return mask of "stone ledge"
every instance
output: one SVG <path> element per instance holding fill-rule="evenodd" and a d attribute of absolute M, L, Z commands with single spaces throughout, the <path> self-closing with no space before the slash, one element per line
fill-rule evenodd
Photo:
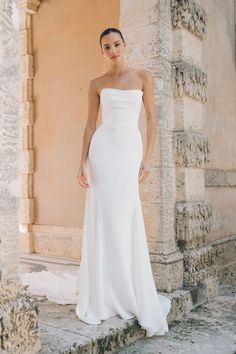
<path fill-rule="evenodd" d="M 227 274 L 231 282 L 236 279 L 236 264 L 235 260 L 236 250 L 236 236 L 233 235 L 226 238 L 218 240 L 214 240 L 206 245 L 195 250 L 188 250 L 183 253 L 184 259 L 184 286 L 194 286 L 200 283 L 204 282 L 208 279 L 212 277 L 216 277 L 221 279 L 221 282 L 223 277 L 227 278 Z"/>
<path fill-rule="evenodd" d="M 146 331 L 141 328 L 136 318 L 126 320 L 122 320 L 119 316 L 115 316 L 102 322 L 99 326 L 89 325 L 79 321 L 75 313 L 75 305 L 59 305 L 51 302 L 46 299 L 41 303 L 40 308 L 39 324 L 41 336 L 42 346 L 39 354 L 45 354 L 56 353 L 60 354 L 77 353 L 115 353 L 120 349 L 130 345 L 140 339 L 146 336 Z M 191 302 L 190 291 L 177 290 L 168 296 L 172 299 L 172 307 L 167 319 L 170 324 L 174 319 L 179 319 L 190 311 L 192 307 Z M 160 294 L 166 295 L 166 293 L 157 292 Z"/>
<path fill-rule="evenodd" d="M 209 169 L 205 169 L 205 187 L 236 187 L 236 171 L 234 170 L 225 170 Z"/>
<path fill-rule="evenodd" d="M 56 353 L 60 354 L 77 353 L 87 353 L 91 354 L 100 353 L 115 353 L 142 338 L 146 337 L 146 331 L 141 328 L 136 318 L 126 320 L 122 320 L 119 316 L 115 316 L 102 322 L 99 326 L 88 325 L 78 320 L 75 311 L 75 305 L 59 305 L 46 300 L 40 305 L 41 309 L 40 312 L 39 325 L 41 334 L 42 346 L 41 350 L 38 354 L 47 354 Z M 187 289 L 178 289 L 167 295 L 165 292 L 157 292 L 168 297 L 172 300 L 171 310 L 167 318 L 169 325 L 176 320 L 180 320 L 188 314 L 194 307 L 205 302 L 209 299 L 209 286 L 205 285 Z M 155 336 L 155 338 L 163 338 L 160 336 Z M 202 291 L 203 288 L 208 291 Z"/>

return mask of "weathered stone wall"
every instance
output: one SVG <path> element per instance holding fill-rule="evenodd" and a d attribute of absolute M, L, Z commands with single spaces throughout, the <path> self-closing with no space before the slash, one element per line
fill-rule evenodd
<path fill-rule="evenodd" d="M 229 1 L 222 6 L 222 1 L 202 1 L 198 3 L 193 0 L 185 2 L 172 0 L 172 8 L 174 35 L 174 56 L 175 60 L 173 67 L 174 83 L 176 129 L 174 139 L 176 162 L 177 187 L 176 220 L 176 237 L 179 248 L 182 250 L 184 259 L 184 285 L 201 287 L 204 283 L 213 293 L 217 291 L 217 282 L 236 282 L 236 255 L 235 242 L 236 238 L 235 209 L 236 204 L 235 173 L 235 139 L 236 123 L 235 119 L 236 109 L 235 43 L 235 1 Z"/>
<path fill-rule="evenodd" d="M 178 249 L 175 240 L 175 185 L 176 181 L 175 166 L 175 160 L 173 150 L 173 137 L 174 121 L 172 75 L 172 61 L 173 39 L 171 2 L 166 0 L 136 1 L 134 6 L 134 0 L 121 0 L 120 27 L 128 41 L 127 60 L 129 64 L 138 67 L 148 68 L 153 72 L 155 82 L 154 89 L 156 113 L 157 134 L 152 167 L 148 181 L 140 188 L 143 210 L 153 271 L 157 288 L 169 292 L 183 285 L 183 267 L 182 254 Z M 146 144 L 145 118 L 142 114 L 141 127 L 144 144 Z"/>
<path fill-rule="evenodd" d="M 17 197 L 18 187 L 17 179 L 18 173 L 18 106 L 19 64 L 19 59 L 18 55 L 19 51 L 17 20 L 17 9 L 16 2 L 0 0 L 0 5 L 0 172 L 0 241 L 0 277 L 1 281 L 6 279 L 15 278 L 16 274 L 16 268 L 18 233 L 18 201 Z"/>
<path fill-rule="evenodd" d="M 208 18 L 204 6 L 200 6 L 196 1 L 192 0 L 184 2 L 179 0 L 172 0 L 173 51 L 172 72 L 173 80 L 174 112 L 175 122 L 173 132 L 173 147 L 175 159 L 176 177 L 175 231 L 177 244 L 183 255 L 183 286 L 197 289 L 203 287 L 207 289 L 204 295 L 207 299 L 217 292 L 217 274 L 214 253 L 207 245 L 207 237 L 212 225 L 212 205 L 205 200 L 205 193 L 204 170 L 210 158 L 210 151 L 208 137 L 203 134 L 203 111 L 208 99 L 208 75 L 202 66 L 202 48 L 207 36 Z"/>
<path fill-rule="evenodd" d="M 18 177 L 18 124 L 19 96 L 19 50 L 18 25 L 19 13 L 18 2 L 15 0 L 0 0 L 0 172 L 0 287 L 0 352 L 3 354 L 7 353 L 16 354 L 24 353 L 29 350 L 32 354 L 38 352 L 40 346 L 38 330 L 38 303 L 35 299 L 31 299 L 21 285 L 17 271 L 19 222 L 18 217 L 18 194 L 19 190 Z"/>
<path fill-rule="evenodd" d="M 150 252 L 157 288 L 170 291 L 182 285 L 193 287 L 205 284 L 211 294 L 217 293 L 217 279 L 223 280 L 224 265 L 232 264 L 234 253 L 233 241 L 234 243 L 235 228 L 230 227 L 231 233 L 227 232 L 229 219 L 234 224 L 235 207 L 229 210 L 233 204 L 235 188 L 229 200 L 231 204 L 227 207 L 226 195 L 219 213 L 216 198 L 209 198 L 207 189 L 209 177 L 216 173 L 210 170 L 213 146 L 212 141 L 220 148 L 218 137 L 214 132 L 229 132 L 221 137 L 226 140 L 231 166 L 235 158 L 231 159 L 234 149 L 229 150 L 235 143 L 235 129 L 225 131 L 225 122 L 219 123 L 217 130 L 212 120 L 217 113 L 216 101 L 223 109 L 224 93 L 220 96 L 220 87 L 216 82 L 221 80 L 212 63 L 212 54 L 219 53 L 222 57 L 221 66 L 223 62 L 224 50 L 215 44 L 215 28 L 220 28 L 214 22 L 220 21 L 222 29 L 221 37 L 227 48 L 231 45 L 231 50 L 227 54 L 228 58 L 235 59 L 235 37 L 234 0 L 230 1 L 224 9 L 224 18 L 217 16 L 223 4 L 218 1 L 214 10 L 214 1 L 206 2 L 172 0 L 171 2 L 163 0 L 158 1 L 136 2 L 135 9 L 131 0 L 121 2 L 121 28 L 132 47 L 128 51 L 128 61 L 134 65 L 149 67 L 155 75 L 155 96 L 157 108 L 157 140 L 153 165 L 149 180 L 141 189 L 141 195 Z M 236 112 L 235 104 L 235 64 L 223 69 L 218 65 L 219 72 L 227 72 L 228 79 L 224 86 L 231 80 L 228 99 L 231 103 L 228 109 L 232 123 L 229 128 L 234 128 L 233 116 Z M 221 228 L 220 244 L 211 243 L 212 239 L 217 238 L 215 234 L 216 226 L 225 218 L 225 234 Z M 235 187 L 233 171 L 228 171 L 223 175 L 224 183 L 228 182 L 230 187 Z M 225 242 L 232 247 L 229 259 L 224 256 L 224 250 L 228 249 L 221 240 L 230 235 Z M 214 48 L 214 53 L 206 50 L 210 43 Z M 221 152 L 221 162 L 218 157 L 218 166 L 224 159 Z M 142 125 L 144 142 L 146 132 Z M 232 273 L 227 277 L 231 282 L 233 277 Z M 183 258 L 183 269 L 181 265 L 181 254 Z M 229 33 L 226 39 L 226 29 Z M 213 81 L 216 85 L 213 91 Z M 225 26 L 229 18 L 229 25 Z M 204 127 L 209 126 L 209 131 Z"/>
<path fill-rule="evenodd" d="M 213 223 L 211 231 L 207 237 L 209 241 L 221 239 L 225 237 L 236 235 L 236 170 L 236 141 L 235 137 L 236 131 L 236 77 L 235 22 L 235 0 L 228 0 L 223 3 L 219 0 L 210 0 L 208 1 L 200 1 L 203 5 L 208 15 L 208 32 L 207 37 L 203 44 L 202 61 L 204 70 L 208 75 L 208 101 L 204 111 L 204 134 L 208 135 L 211 153 L 210 159 L 205 171 L 206 199 L 214 206 L 213 213 Z"/>
<path fill-rule="evenodd" d="M 211 151 L 210 160 L 206 167 L 205 176 L 206 200 L 213 206 L 212 215 L 212 225 L 211 230 L 207 236 L 208 243 L 216 244 L 221 251 L 217 262 L 220 282 L 236 283 L 236 250 L 235 246 L 236 238 L 236 152 L 236 141 L 235 137 L 236 131 L 236 33 L 236 0 L 230 0 L 223 3 L 219 0 L 204 1 L 199 1 L 202 3 L 208 15 L 208 33 L 203 45 L 202 62 L 204 70 L 208 75 L 208 101 L 204 111 L 204 134 L 208 136 Z"/>

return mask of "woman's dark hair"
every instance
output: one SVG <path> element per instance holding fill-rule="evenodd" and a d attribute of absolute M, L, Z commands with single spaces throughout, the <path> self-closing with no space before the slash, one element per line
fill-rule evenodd
<path fill-rule="evenodd" d="M 101 43 L 102 37 L 110 33 L 110 32 L 114 32 L 119 33 L 124 43 L 124 39 L 122 34 L 120 30 L 116 28 L 109 28 L 105 29 L 101 34 L 100 37 L 100 46 L 102 47 Z"/>

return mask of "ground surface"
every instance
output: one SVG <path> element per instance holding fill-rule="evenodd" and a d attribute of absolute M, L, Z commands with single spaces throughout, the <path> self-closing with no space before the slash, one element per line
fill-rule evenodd
<path fill-rule="evenodd" d="M 186 318 L 179 322 L 175 321 L 170 327 L 170 332 L 164 337 L 154 337 L 141 339 L 131 346 L 124 350 L 119 351 L 119 354 L 170 354 L 174 353 L 179 354 L 236 354 L 236 288 L 224 286 L 220 286 L 220 292 L 219 296 L 210 302 L 199 307 L 190 313 Z"/>
<path fill-rule="evenodd" d="M 220 295 L 213 300 L 195 309 L 185 318 L 180 321 L 176 321 L 170 325 L 169 332 L 164 337 L 156 336 L 149 338 L 140 339 L 134 344 L 118 352 L 114 350 L 114 353 L 125 354 L 227 354 L 236 354 L 236 287 L 224 286 L 220 285 Z M 76 318 L 73 305 L 61 306 L 47 301 L 41 305 L 40 316 L 40 329 L 43 346 L 39 354 L 55 354 L 59 352 L 63 352 L 63 348 L 69 348 L 73 342 L 84 344 L 92 338 L 103 334 L 109 332 L 109 328 L 118 328 L 123 326 L 123 321 L 118 318 L 112 318 L 106 321 L 98 329 L 91 326 L 88 327 Z M 79 263 L 75 261 L 63 259 L 60 257 L 48 257 L 36 255 L 21 255 L 19 265 L 19 272 L 50 270 L 73 270 L 78 269 Z M 57 349 L 61 347 L 61 351 Z"/>

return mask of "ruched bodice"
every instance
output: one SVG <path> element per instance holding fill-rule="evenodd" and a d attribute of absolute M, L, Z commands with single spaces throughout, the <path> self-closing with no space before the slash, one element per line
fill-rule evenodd
<path fill-rule="evenodd" d="M 102 124 L 104 127 L 122 129 L 138 129 L 138 124 L 142 101 L 143 90 L 135 89 L 131 90 L 110 88 L 102 88 L 100 95 L 100 99 L 102 118 Z"/>

